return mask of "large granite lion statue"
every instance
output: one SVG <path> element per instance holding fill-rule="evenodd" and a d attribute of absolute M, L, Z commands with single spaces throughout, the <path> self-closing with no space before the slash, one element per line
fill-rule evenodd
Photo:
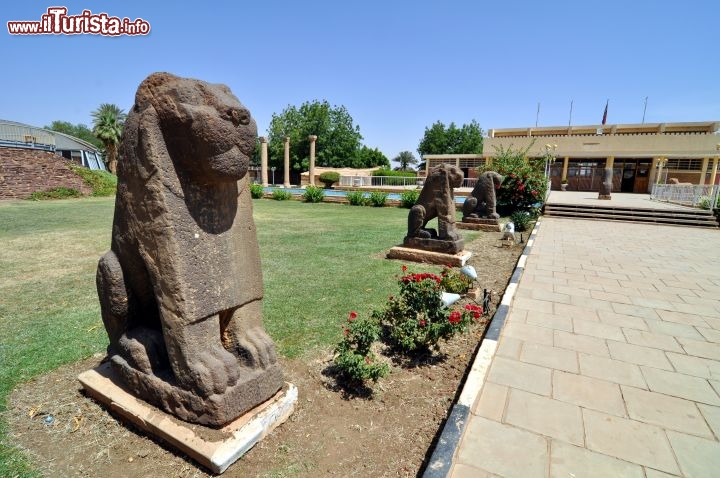
<path fill-rule="evenodd" d="M 219 427 L 274 395 L 284 383 L 273 343 L 263 328 L 261 315 L 263 291 L 259 252 L 246 173 L 256 139 L 256 125 L 250 114 L 226 86 L 156 72 L 141 83 L 125 125 L 118 168 L 118 187 L 110 250 L 98 262 L 97 285 L 103 319 L 110 341 L 108 352 L 114 369 L 134 394 L 186 420 Z"/>
<path fill-rule="evenodd" d="M 411 246 L 421 244 L 429 247 L 432 243 L 417 240 L 432 240 L 449 242 L 461 240 L 455 228 L 455 205 L 453 188 L 461 187 L 464 177 L 463 172 L 454 166 L 443 164 L 430 169 L 426 181 L 415 205 L 411 208 L 408 218 L 408 231 L 404 243 Z M 430 220 L 437 218 L 438 226 L 437 230 L 426 227 Z"/>

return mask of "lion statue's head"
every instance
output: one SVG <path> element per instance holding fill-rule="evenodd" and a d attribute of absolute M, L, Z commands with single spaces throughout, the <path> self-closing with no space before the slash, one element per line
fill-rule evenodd
<path fill-rule="evenodd" d="M 168 73 L 154 73 L 144 80 L 138 89 L 133 110 L 130 116 L 139 115 L 139 123 L 156 121 L 161 132 L 170 157 L 183 170 L 189 171 L 193 178 L 209 181 L 237 181 L 246 174 L 257 136 L 256 123 L 247 110 L 225 85 L 208 83 L 199 80 L 180 78 Z M 129 116 L 128 124 L 134 123 Z"/>

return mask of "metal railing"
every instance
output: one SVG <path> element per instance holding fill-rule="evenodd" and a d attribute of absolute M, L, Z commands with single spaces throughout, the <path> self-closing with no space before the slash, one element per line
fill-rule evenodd
<path fill-rule="evenodd" d="M 340 187 L 379 187 L 392 186 L 408 188 L 422 187 L 424 185 L 425 177 L 383 176 L 341 176 L 339 182 Z M 460 188 L 473 188 L 477 182 L 477 178 L 465 178 Z"/>
<path fill-rule="evenodd" d="M 650 196 L 651 200 L 663 201 L 673 203 L 695 207 L 705 206 L 706 203 L 711 208 L 716 205 L 720 194 L 720 186 L 716 185 L 691 185 L 669 184 L 656 184 L 652 186 L 652 191 Z"/>
<path fill-rule="evenodd" d="M 425 178 L 414 177 L 396 176 L 341 176 L 339 183 L 341 187 L 375 187 L 396 186 L 409 188 L 422 187 Z"/>

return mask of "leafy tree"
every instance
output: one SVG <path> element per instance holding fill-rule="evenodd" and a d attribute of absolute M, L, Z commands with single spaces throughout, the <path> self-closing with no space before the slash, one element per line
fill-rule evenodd
<path fill-rule="evenodd" d="M 387 157 L 380 151 L 376 148 L 370 148 L 364 145 L 362 145 L 356 152 L 355 158 L 351 165 L 354 168 L 366 168 L 383 167 L 387 168 L 390 167 L 390 163 Z"/>
<path fill-rule="evenodd" d="M 464 124 L 459 128 L 452 121 L 447 128 L 442 122 L 438 121 L 429 128 L 426 128 L 423 138 L 420 142 L 417 150 L 420 155 L 433 154 L 478 154 L 482 153 L 483 143 L 482 130 L 476 121 L 472 120 L 469 124 Z"/>
<path fill-rule="evenodd" d="M 396 169 L 400 171 L 405 171 L 413 168 L 408 167 L 419 162 L 414 156 L 412 152 L 408 151 L 403 151 L 397 155 L 393 160 L 401 165 Z"/>
<path fill-rule="evenodd" d="M 74 125 L 69 122 L 57 120 L 52 122 L 49 126 L 45 126 L 46 129 L 70 135 L 85 141 L 93 145 L 99 149 L 103 149 L 103 143 L 94 135 L 89 127 L 83 124 L 78 124 Z"/>
<path fill-rule="evenodd" d="M 278 115 L 273 113 L 268 131 L 269 165 L 282 170 L 284 159 L 284 137 L 290 137 L 290 165 L 294 171 L 306 171 L 309 167 L 309 154 L 310 144 L 309 135 L 317 135 L 316 148 L 316 165 L 324 167 L 352 167 L 358 157 L 357 153 L 360 148 L 360 142 L 363 138 L 345 106 L 332 106 L 326 101 L 304 102 L 299 108 L 290 105 Z"/>
<path fill-rule="evenodd" d="M 109 170 L 112 174 L 116 174 L 118 154 L 118 147 L 122 134 L 123 127 L 126 115 L 117 105 L 111 104 L 103 103 L 92 113 L 93 121 L 93 133 L 104 145 L 106 154 L 105 160 Z"/>

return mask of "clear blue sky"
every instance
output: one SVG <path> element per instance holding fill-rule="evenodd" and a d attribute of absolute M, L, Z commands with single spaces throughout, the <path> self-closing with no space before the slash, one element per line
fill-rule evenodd
<path fill-rule="evenodd" d="M 26 0 L 5 2 L 0 12 L 0 118 L 43 126 L 54 120 L 91 124 L 90 112 L 101 103 L 115 103 L 127 111 L 131 107 L 138 84 L 149 74 L 158 70 L 228 85 L 255 117 L 260 135 L 265 134 L 272 114 L 315 98 L 346 107 L 360 128 L 366 145 L 379 148 L 391 159 L 405 149 L 414 153 L 426 127 L 438 120 L 459 125 L 475 119 L 483 129 L 534 126 L 540 102 L 539 126 L 567 125 L 570 103 L 573 99 L 573 125 L 600 124 L 605 103 L 609 98 L 608 123 L 640 123 L 646 95 L 648 99 L 645 122 L 701 121 L 720 120 L 720 49 L 718 43 L 720 0 L 671 2 L 666 0 L 542 1 L 375 1 L 281 1 L 277 0 L 217 2 L 91 1 L 45 2 Z M 142 18 L 152 25 L 149 36 L 111 38 L 93 35 L 13 36 L 4 23 L 10 20 L 39 20 L 49 6 L 66 5 L 70 14 L 80 14 L 84 9 L 119 17 Z"/>

